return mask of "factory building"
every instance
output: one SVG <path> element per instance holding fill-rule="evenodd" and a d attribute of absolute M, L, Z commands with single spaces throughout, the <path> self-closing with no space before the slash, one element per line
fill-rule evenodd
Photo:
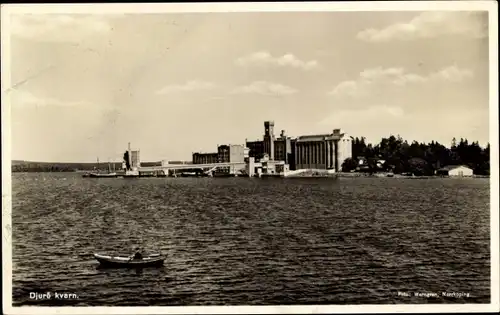
<path fill-rule="evenodd" d="M 352 157 L 352 139 L 340 129 L 334 129 L 332 134 L 311 135 L 301 136 L 296 139 L 295 154 L 296 169 L 333 169 L 337 171 L 341 170 L 341 166 L 345 159 Z"/>
<path fill-rule="evenodd" d="M 274 147 L 275 141 L 276 140 L 274 134 L 274 121 L 266 121 L 265 123 L 264 121 L 265 132 L 263 138 L 263 149 L 265 154 L 266 152 L 269 156 L 269 160 L 275 160 L 275 151 Z"/>
<path fill-rule="evenodd" d="M 218 153 L 193 153 L 192 158 L 192 163 L 195 164 L 207 164 L 218 163 Z"/>
<path fill-rule="evenodd" d="M 265 158 L 271 161 L 283 161 L 288 165 L 291 170 L 302 169 L 332 169 L 337 171 L 341 170 L 341 166 L 345 159 L 352 157 L 352 138 L 340 129 L 334 129 L 331 134 L 310 135 L 300 136 L 294 139 L 285 135 L 285 131 L 283 129 L 279 138 L 275 138 L 274 133 L 274 121 L 266 121 L 264 124 L 264 135 L 262 141 L 247 141 L 246 145 L 249 149 L 249 156 L 255 158 L 255 161 L 259 161 Z"/>
<path fill-rule="evenodd" d="M 210 164 L 217 163 L 240 162 L 244 162 L 249 153 L 249 149 L 242 145 L 218 145 L 216 153 L 201 153 L 197 152 L 192 154 L 192 160 L 193 164 Z"/>
<path fill-rule="evenodd" d="M 245 145 L 249 150 L 249 157 L 253 157 L 257 161 L 262 160 L 266 154 L 266 159 L 271 160 L 275 160 L 275 155 L 276 153 L 280 154 L 280 158 L 286 150 L 283 146 L 281 138 L 277 140 L 274 134 L 274 121 L 264 121 L 264 131 L 263 140 L 250 141 L 246 141 Z M 276 146 L 277 141 L 279 143 L 277 147 Z"/>
<path fill-rule="evenodd" d="M 242 145 L 219 145 L 217 154 L 218 154 L 218 163 L 239 162 L 244 162 L 245 154 L 245 147 Z"/>
<path fill-rule="evenodd" d="M 282 130 L 279 138 L 274 141 L 274 160 L 279 161 L 284 161 L 288 166 L 289 164 L 293 169 L 295 164 L 294 161 L 294 152 L 292 147 L 295 141 L 289 137 L 285 135 L 285 131 Z"/>
<path fill-rule="evenodd" d="M 264 144 L 262 140 L 258 140 L 256 141 L 246 141 L 245 145 L 249 150 L 249 157 L 252 157 L 256 159 L 254 160 L 259 160 L 263 158 L 264 156 Z"/>
<path fill-rule="evenodd" d="M 245 146 L 244 149 L 244 161 L 247 162 L 248 162 L 250 149 L 249 148 Z"/>
<path fill-rule="evenodd" d="M 218 153 L 218 163 L 230 163 L 245 162 L 245 156 L 248 150 L 246 150 L 245 146 L 241 145 L 219 145 L 217 155 Z M 243 169 L 244 169 L 244 166 L 234 167 L 236 166 L 230 166 L 232 167 L 226 166 L 228 167 L 220 167 L 216 170 L 216 174 L 233 174 L 237 173 Z"/>
<path fill-rule="evenodd" d="M 263 140 L 251 141 L 246 141 L 246 147 L 249 148 L 249 156 L 255 158 L 255 161 L 259 161 L 265 158 L 271 161 L 283 161 L 290 166 L 290 169 L 294 169 L 295 161 L 294 154 L 295 140 L 285 134 L 285 130 L 282 130 L 280 135 L 277 139 L 274 134 L 274 121 L 266 121 L 264 124 L 264 131 Z"/>
<path fill-rule="evenodd" d="M 139 150 L 133 150 L 131 149 L 131 145 L 132 144 L 128 143 L 128 148 L 124 156 L 124 159 L 122 165 L 122 169 L 136 171 L 141 167 L 140 152 Z"/>
<path fill-rule="evenodd" d="M 132 169 L 137 168 L 141 166 L 140 153 L 140 151 L 138 150 L 132 150 L 131 153 L 131 165 Z"/>
<path fill-rule="evenodd" d="M 261 164 L 262 171 L 267 170 L 271 173 L 287 169 L 291 170 L 306 169 L 320 169 L 340 171 L 343 162 L 348 158 L 352 157 L 352 138 L 340 129 L 334 129 L 332 133 L 327 134 L 309 135 L 300 136 L 294 139 L 286 135 L 283 129 L 278 138 L 274 134 L 274 121 L 264 121 L 264 132 L 262 140 L 252 141 L 245 141 L 245 145 L 217 145 L 217 153 L 193 153 L 193 164 L 238 163 L 248 163 L 252 159 L 256 165 Z M 218 167 L 216 172 L 230 174 L 238 173 L 240 166 L 232 166 L 228 167 Z"/>

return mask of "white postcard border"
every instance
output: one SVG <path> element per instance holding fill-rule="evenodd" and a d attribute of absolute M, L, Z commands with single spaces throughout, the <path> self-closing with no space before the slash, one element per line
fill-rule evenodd
<path fill-rule="evenodd" d="M 265 313 L 271 314 L 280 313 L 369 313 L 388 312 L 392 313 L 441 312 L 478 312 L 499 311 L 499 210 L 499 197 L 498 114 L 498 18 L 496 1 L 441 1 L 431 2 L 409 1 L 390 1 L 374 2 L 350 2 L 236 3 L 136 4 L 50 4 L 2 5 L 1 11 L 2 97 L 2 231 L 3 310 L 5 314 L 186 314 L 223 314 L 246 313 L 250 314 Z M 262 306 L 220 306 L 186 307 L 12 307 L 11 192 L 11 148 L 9 92 L 11 86 L 9 69 L 10 53 L 9 15 L 22 13 L 109 14 L 132 14 L 198 12 L 270 12 L 328 11 L 432 11 L 464 11 L 489 11 L 490 100 L 490 114 L 491 198 L 491 304 L 474 304 L 362 305 Z"/>

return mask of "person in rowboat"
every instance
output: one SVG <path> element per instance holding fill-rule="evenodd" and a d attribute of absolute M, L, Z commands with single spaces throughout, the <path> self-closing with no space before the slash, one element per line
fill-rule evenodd
<path fill-rule="evenodd" d="M 142 260 L 143 258 L 143 256 L 139 248 L 138 249 L 137 247 L 136 252 L 133 256 L 133 259 L 136 260 Z"/>

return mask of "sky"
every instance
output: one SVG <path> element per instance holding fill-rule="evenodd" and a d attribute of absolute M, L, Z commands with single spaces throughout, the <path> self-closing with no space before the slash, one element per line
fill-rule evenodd
<path fill-rule="evenodd" d="M 14 14 L 10 16 L 11 78 L 10 100 L 11 110 L 12 159 L 67 162 L 120 161 L 128 142 L 141 151 L 142 161 L 175 160 L 190 160 L 192 152 L 215 152 L 219 144 L 238 144 L 262 138 L 265 120 L 274 120 L 277 136 L 283 128 L 289 136 L 330 133 L 339 127 L 353 137 L 364 137 L 373 144 L 390 135 L 399 135 L 409 141 L 438 141 L 449 146 L 453 137 L 477 141 L 484 146 L 489 140 L 488 12 L 439 11 L 415 12 L 376 12 L 267 12 L 144 14 Z"/>

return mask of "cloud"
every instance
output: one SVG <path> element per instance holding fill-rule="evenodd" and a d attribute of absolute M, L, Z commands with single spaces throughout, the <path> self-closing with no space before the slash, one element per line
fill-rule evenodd
<path fill-rule="evenodd" d="M 320 126 L 334 126 L 337 128 L 342 128 L 346 130 L 351 130 L 351 134 L 356 132 L 357 130 L 368 127 L 374 130 L 381 129 L 386 129 L 388 130 L 401 123 L 406 119 L 404 110 L 400 107 L 383 105 L 378 105 L 374 106 L 355 109 L 345 109 L 336 111 L 330 115 L 328 115 L 317 124 Z"/>
<path fill-rule="evenodd" d="M 329 94 L 334 95 L 344 95 L 355 96 L 360 92 L 364 90 L 362 88 L 361 90 L 361 85 L 366 85 L 369 83 L 365 81 L 360 81 L 360 82 L 349 80 L 351 81 L 344 81 L 338 84 Z"/>
<path fill-rule="evenodd" d="M 445 68 L 436 73 L 431 76 L 431 78 L 437 79 L 441 79 L 449 81 L 457 82 L 465 80 L 473 77 L 473 72 L 470 70 L 465 69 L 461 69 L 456 66 L 452 66 Z"/>
<path fill-rule="evenodd" d="M 60 107 L 79 108 L 83 108 L 87 109 L 95 106 L 94 104 L 84 101 L 65 101 L 53 98 L 45 97 L 38 96 L 26 91 L 16 90 L 12 89 L 10 93 L 10 103 L 12 108 L 24 108 L 47 107 Z"/>
<path fill-rule="evenodd" d="M 281 96 L 293 94 L 298 91 L 288 86 L 277 83 L 273 83 L 265 81 L 256 81 L 248 85 L 235 88 L 230 94 L 257 94 L 269 96 Z"/>
<path fill-rule="evenodd" d="M 87 37 L 112 31 L 112 27 L 109 22 L 112 19 L 122 16 L 121 14 L 111 15 L 100 15 L 96 14 L 92 15 L 72 14 L 12 14 L 10 28 L 12 35 L 32 40 L 54 42 L 74 42 L 79 43 L 83 39 Z"/>
<path fill-rule="evenodd" d="M 399 107 L 383 105 L 377 105 L 366 108 L 350 109 L 346 109 L 336 112 L 332 115 L 327 117 L 320 122 L 320 124 L 324 124 L 341 123 L 346 121 L 350 121 L 354 120 L 358 122 L 372 121 L 377 119 L 381 117 L 395 118 L 404 116 L 404 110 Z"/>
<path fill-rule="evenodd" d="M 166 94 L 178 92 L 187 92 L 203 90 L 209 90 L 214 88 L 217 86 L 213 83 L 204 81 L 191 80 L 193 81 L 189 81 L 184 84 L 180 85 L 170 85 L 164 87 L 155 93 L 159 94 Z"/>
<path fill-rule="evenodd" d="M 473 71 L 466 69 L 462 69 L 455 65 L 442 69 L 427 76 L 413 73 L 409 73 L 403 68 L 386 68 L 378 67 L 364 70 L 360 74 L 357 80 L 350 80 L 342 82 L 333 88 L 328 94 L 338 96 L 363 96 L 372 91 L 374 87 L 383 84 L 387 84 L 401 87 L 411 84 L 442 81 L 455 82 L 459 82 L 473 77 Z"/>
<path fill-rule="evenodd" d="M 411 40 L 421 38 L 433 38 L 444 35 L 459 35 L 468 36 L 474 38 L 480 38 L 488 36 L 487 27 L 488 20 L 487 15 L 481 12 L 453 12 L 431 11 L 421 13 L 407 23 L 398 23 L 390 25 L 382 29 L 367 29 L 362 31 L 357 34 L 357 38 L 364 41 L 373 42 L 385 42 L 393 40 Z"/>
<path fill-rule="evenodd" d="M 306 61 L 302 61 L 292 54 L 286 54 L 280 57 L 273 57 L 269 52 L 265 51 L 259 51 L 246 56 L 241 57 L 236 60 L 236 64 L 240 66 L 261 65 L 267 65 L 281 67 L 290 67 L 305 70 L 310 70 L 314 69 L 318 67 L 318 63 L 316 60 Z"/>

